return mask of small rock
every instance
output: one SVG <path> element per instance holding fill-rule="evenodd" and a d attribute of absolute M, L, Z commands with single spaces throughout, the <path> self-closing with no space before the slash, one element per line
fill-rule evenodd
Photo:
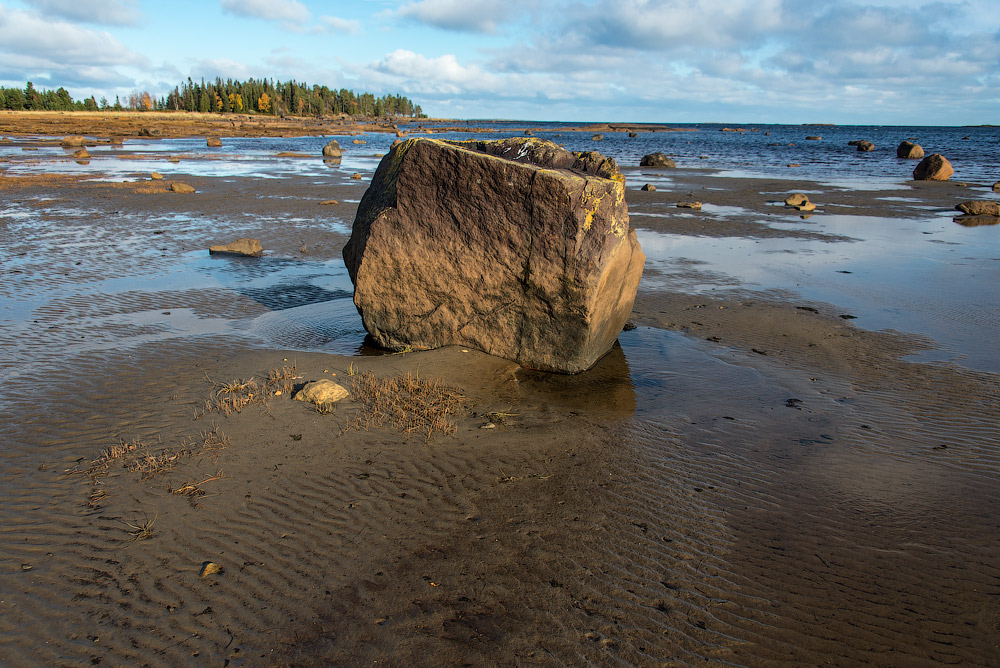
<path fill-rule="evenodd" d="M 949 161 L 940 154 L 935 153 L 924 158 L 913 171 L 913 176 L 914 180 L 935 180 L 942 181 L 947 180 L 955 173 Z"/>
<path fill-rule="evenodd" d="M 996 192 L 1000 192 L 1000 181 L 997 182 L 992 185 L 992 190 Z"/>
<path fill-rule="evenodd" d="M 67 136 L 60 142 L 61 146 L 65 148 L 80 147 L 85 146 L 86 141 L 85 137 L 81 136 Z"/>
<path fill-rule="evenodd" d="M 482 429 L 488 429 L 486 430 L 496 429 L 496 425 L 493 423 L 486 423 L 479 428 Z"/>
<path fill-rule="evenodd" d="M 170 191 L 177 193 L 192 193 L 196 192 L 194 187 L 188 184 L 181 182 L 172 182 L 170 185 Z"/>
<path fill-rule="evenodd" d="M 263 248 L 259 240 L 250 238 L 242 238 L 228 244 L 211 246 L 209 250 L 211 254 L 229 254 L 253 257 L 260 257 L 263 253 Z"/>
<path fill-rule="evenodd" d="M 676 163 L 672 159 L 660 152 L 657 152 L 645 155 L 640 161 L 640 167 L 653 167 L 676 168 Z"/>
<path fill-rule="evenodd" d="M 222 142 L 221 138 L 217 137 L 208 137 L 206 140 L 207 147 L 222 147 Z"/>
<path fill-rule="evenodd" d="M 337 200 L 325 200 L 318 203 L 321 205 L 338 205 L 341 203 Z"/>
<path fill-rule="evenodd" d="M 786 197 L 783 203 L 788 206 L 797 206 L 804 203 L 809 202 L 808 196 L 802 193 L 794 193 Z"/>
<path fill-rule="evenodd" d="M 349 392 L 345 388 L 329 379 L 322 379 L 317 381 L 309 382 L 296 394 L 294 398 L 299 401 L 307 401 L 319 405 L 327 405 L 335 403 L 349 396 Z"/>
<path fill-rule="evenodd" d="M 162 180 L 163 178 L 162 174 L 161 174 L 157 172 L 153 172 L 150 176 L 151 181 L 152 180 Z"/>
<path fill-rule="evenodd" d="M 634 138 L 638 136 L 636 132 L 629 132 L 628 135 L 630 138 Z"/>
<path fill-rule="evenodd" d="M 656 186 L 648 183 L 641 187 L 641 190 L 651 192 L 656 191 Z"/>
<path fill-rule="evenodd" d="M 922 159 L 924 156 L 924 151 L 921 146 L 910 141 L 902 141 L 897 149 L 897 157 L 903 159 Z"/>
<path fill-rule="evenodd" d="M 401 130 L 397 130 L 394 135 L 398 138 L 407 137 L 407 132 Z"/>
<path fill-rule="evenodd" d="M 955 208 L 965 214 L 969 215 L 978 216 L 982 215 L 989 216 L 1000 217 L 1000 202 L 994 201 L 969 201 L 958 204 Z"/>
<path fill-rule="evenodd" d="M 524 131 L 524 135 L 527 136 L 533 136 L 533 131 L 529 129 L 528 129 Z"/>
<path fill-rule="evenodd" d="M 595 134 L 591 137 L 593 141 L 602 141 L 603 139 L 603 135 L 601 134 Z"/>
<path fill-rule="evenodd" d="M 875 150 L 875 146 L 872 142 L 865 140 L 860 140 L 856 146 L 859 152 L 870 152 Z"/>
<path fill-rule="evenodd" d="M 220 574 L 224 571 L 223 567 L 214 562 L 207 561 L 202 564 L 198 575 L 203 578 L 213 575 Z"/>
<path fill-rule="evenodd" d="M 78 160 L 89 159 L 91 156 L 85 148 L 81 148 L 73 153 L 73 158 Z"/>
<path fill-rule="evenodd" d="M 811 211 L 815 210 L 816 206 L 814 203 L 808 201 L 794 206 L 794 208 L 800 211 Z"/>
<path fill-rule="evenodd" d="M 33 565 L 26 563 L 22 563 L 21 566 L 21 572 L 25 572 L 33 570 Z"/>
<path fill-rule="evenodd" d="M 800 167 L 802 165 L 798 163 L 788 163 L 786 166 L 790 168 L 796 167 Z"/>
<path fill-rule="evenodd" d="M 848 146 L 858 146 L 861 142 L 863 140 L 852 140 L 848 142 Z"/>
<path fill-rule="evenodd" d="M 322 154 L 325 158 L 338 160 L 342 158 L 342 150 L 339 144 L 336 140 L 333 140 L 326 144 L 322 150 Z"/>
<path fill-rule="evenodd" d="M 350 178 L 353 180 L 361 180 L 363 176 L 359 173 L 353 173 Z"/>
<path fill-rule="evenodd" d="M 697 201 L 683 201 L 679 202 L 675 205 L 679 208 L 687 208 L 697 210 L 702 210 L 702 203 Z"/>
<path fill-rule="evenodd" d="M 353 139 L 355 140 L 352 140 L 354 144 L 365 144 L 368 142 L 365 140 L 357 139 Z"/>
<path fill-rule="evenodd" d="M 818 141 L 822 140 L 822 136 L 808 136 L 804 138 L 807 140 L 814 141 Z"/>

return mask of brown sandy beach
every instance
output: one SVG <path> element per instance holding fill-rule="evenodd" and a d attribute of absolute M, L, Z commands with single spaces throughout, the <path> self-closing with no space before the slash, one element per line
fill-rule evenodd
<path fill-rule="evenodd" d="M 316 278 L 336 266 L 365 183 L 330 169 L 330 178 L 206 177 L 192 168 L 193 195 L 179 195 L 148 179 L 96 181 L 85 175 L 0 175 L 4 313 L 1 471 L 4 479 L 0 546 L 0 664 L 14 666 L 150 665 L 309 666 L 413 665 L 872 666 L 1000 665 L 1000 486 L 1000 385 L 997 374 L 910 357 L 935 343 L 912 333 L 861 328 L 837 305 L 739 285 L 701 292 L 678 288 L 707 280 L 702 267 L 647 265 L 629 330 L 595 368 L 577 376 L 543 375 L 462 347 L 382 356 L 356 339 L 357 354 L 323 353 L 323 342 L 358 327 L 340 277 Z M 838 214 L 911 220 L 949 209 L 970 193 L 956 183 L 900 184 L 898 191 L 859 191 L 803 181 L 721 178 L 710 170 L 677 169 L 670 188 L 639 192 L 645 174 L 626 168 L 633 227 L 699 241 L 790 239 L 834 245 L 850 241 L 775 206 L 776 193 L 802 191 Z M 326 414 L 290 398 L 288 386 L 259 386 L 256 399 L 229 415 L 215 406 L 251 379 L 262 382 L 275 369 L 286 369 L 290 384 L 331 377 L 349 387 L 367 376 L 435 381 L 462 398 L 443 433 L 373 424 L 358 393 Z M 265 258 L 207 260 L 207 246 L 241 236 L 259 237 L 268 252 Z M 678 215 L 675 203 L 693 195 L 708 205 L 740 208 L 733 215 Z M 312 289 L 284 289 L 268 276 L 310 276 Z M 159 457 L 146 474 L 123 468 L 137 454 Z M 102 451 L 125 443 L 136 448 L 103 463 Z M 171 273 L 193 262 L 195 280 Z M 207 561 L 222 572 L 200 576 Z M 268 348 L 253 336 L 286 343 Z"/>

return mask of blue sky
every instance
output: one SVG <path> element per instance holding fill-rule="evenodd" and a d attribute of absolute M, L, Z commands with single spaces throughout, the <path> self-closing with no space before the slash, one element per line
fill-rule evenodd
<path fill-rule="evenodd" d="M 196 79 L 264 77 L 408 96 L 433 117 L 588 121 L 883 124 L 923 125 L 1000 124 L 1000 14 L 994 1 L 859 0 L 855 2 L 823 2 L 815 0 L 505 0 L 366 0 L 351 2 L 300 0 L 221 0 L 157 2 L 142 0 L 0 0 L 0 85 L 22 87 L 28 79 L 41 88 L 66 87 L 75 98 L 126 95 L 137 88 L 160 97 L 189 76 Z"/>

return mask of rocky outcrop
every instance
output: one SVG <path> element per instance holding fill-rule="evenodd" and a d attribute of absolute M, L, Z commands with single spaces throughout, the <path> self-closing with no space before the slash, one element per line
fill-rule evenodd
<path fill-rule="evenodd" d="M 660 152 L 655 152 L 655 153 L 644 155 L 640 161 L 640 167 L 656 167 L 675 168 L 676 164 L 672 159 Z"/>
<path fill-rule="evenodd" d="M 1000 217 L 1000 202 L 989 200 L 982 200 L 978 201 L 969 201 L 958 204 L 955 208 L 964 214 L 976 216 L 989 216 Z"/>
<path fill-rule="evenodd" d="M 897 149 L 897 157 L 903 159 L 920 159 L 924 157 L 924 149 L 919 145 L 909 141 L 902 141 Z"/>
<path fill-rule="evenodd" d="M 260 257 L 263 253 L 263 248 L 261 243 L 258 239 L 246 238 L 242 238 L 228 244 L 220 245 L 214 245 L 209 248 L 210 254 L 228 254 L 255 257 Z"/>
<path fill-rule="evenodd" d="M 862 152 L 869 152 L 874 151 L 875 145 L 871 142 L 867 140 L 860 140 L 856 145 L 857 151 Z"/>
<path fill-rule="evenodd" d="M 217 137 L 208 137 L 206 140 L 206 146 L 214 148 L 222 147 L 222 142 L 221 138 Z"/>
<path fill-rule="evenodd" d="M 955 173 L 949 161 L 940 154 L 935 153 L 924 158 L 913 171 L 913 176 L 914 180 L 931 180 L 942 181 L 947 180 Z"/>
<path fill-rule="evenodd" d="M 344 249 L 345 263 L 355 287 L 354 300 L 367 330 L 378 344 L 389 349 L 437 347 L 452 344 L 473 347 L 536 369 L 573 373 L 587 369 L 612 347 L 631 310 L 645 259 L 628 219 L 624 180 L 615 162 L 596 152 L 572 153 L 553 143 L 531 138 L 458 142 L 415 137 L 396 147 L 383 158 L 358 208 L 351 238 Z"/>
<path fill-rule="evenodd" d="M 322 153 L 325 159 L 340 160 L 342 157 L 342 150 L 339 144 L 336 140 L 332 140 L 324 146 Z"/>

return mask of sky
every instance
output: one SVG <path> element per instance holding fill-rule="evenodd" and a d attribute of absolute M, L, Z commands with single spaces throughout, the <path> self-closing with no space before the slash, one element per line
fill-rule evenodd
<path fill-rule="evenodd" d="M 1000 11 L 995 0 L 858 0 L 854 1 L 790 0 L 361 0 L 352 2 L 303 0 L 0 0 L 0 86 L 66 88 L 75 99 L 122 96 L 139 89 L 159 98 L 187 79 L 272 78 L 375 93 L 405 95 L 434 118 L 680 123 L 814 123 L 904 125 L 1000 124 Z"/>

